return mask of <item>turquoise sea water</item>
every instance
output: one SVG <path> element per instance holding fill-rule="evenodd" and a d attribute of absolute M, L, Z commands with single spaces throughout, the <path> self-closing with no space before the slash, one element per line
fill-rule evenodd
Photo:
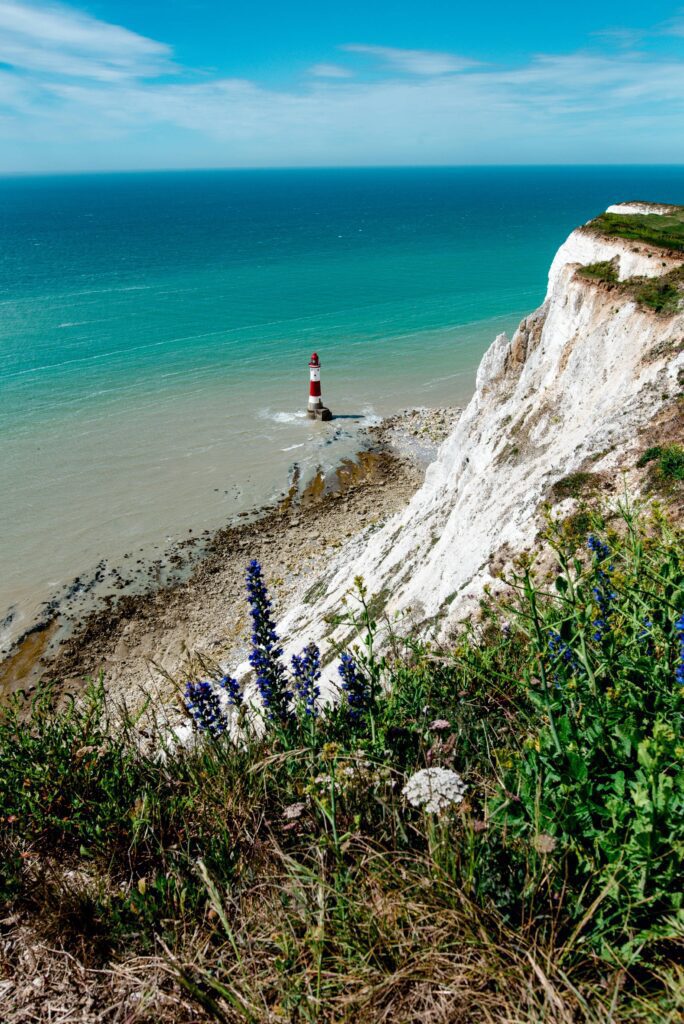
<path fill-rule="evenodd" d="M 283 491 L 295 460 L 307 471 L 332 464 L 356 447 L 355 430 L 370 417 L 412 405 L 459 404 L 469 398 L 479 357 L 498 332 L 512 329 L 542 299 L 552 255 L 571 229 L 617 200 L 640 198 L 684 203 L 684 171 L 680 168 L 426 169 L 177 173 L 0 179 L 0 618 L 13 605 L 7 636 L 25 626 L 51 592 L 103 557 L 115 561 L 128 551 L 149 551 L 169 538 L 221 524 L 233 514 Z M 340 418 L 331 426 L 301 419 L 308 390 L 308 358 L 314 348 L 321 355 L 324 400 Z"/>

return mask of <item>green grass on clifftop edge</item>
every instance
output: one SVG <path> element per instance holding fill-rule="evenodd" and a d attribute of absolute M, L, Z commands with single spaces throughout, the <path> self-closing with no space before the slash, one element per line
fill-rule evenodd
<path fill-rule="evenodd" d="M 104 685 L 94 684 L 79 701 L 57 706 L 47 689 L 27 707 L 15 702 L 0 719 L 0 893 L 3 924 L 16 918 L 50 949 L 62 949 L 98 971 L 87 976 L 94 1017 L 108 1008 L 98 986 L 112 964 L 136 957 L 137 987 L 144 986 L 145 957 L 161 959 L 192 1012 L 181 1019 L 171 1002 L 139 1004 L 131 1021 L 255 1022 L 423 1022 L 599 1024 L 676 1024 L 684 1013 L 682 859 L 684 855 L 684 549 L 681 536 L 658 516 L 645 523 L 624 509 L 604 516 L 588 511 L 594 536 L 577 535 L 571 521 L 549 525 L 548 540 L 556 554 L 555 572 L 542 575 L 527 558 L 519 561 L 504 599 L 485 598 L 480 619 L 442 646 L 396 636 L 382 658 L 374 652 L 378 626 L 361 580 L 340 617 L 358 637 L 354 655 L 368 685 L 368 702 L 358 714 L 344 702 L 313 717 L 302 712 L 260 734 L 246 725 L 245 743 L 199 735 L 195 748 L 159 756 L 140 744 L 128 716 L 108 707 Z M 402 793 L 408 779 L 426 768 L 456 772 L 467 786 L 465 798 L 448 797 L 439 813 L 409 803 Z M 19 968 L 0 952 L 0 967 L 8 978 Z"/>
<path fill-rule="evenodd" d="M 682 289 L 684 282 L 684 265 L 672 269 L 666 273 L 655 277 L 637 277 L 627 278 L 621 281 L 618 278 L 616 260 L 610 260 L 586 265 L 578 268 L 578 274 L 585 279 L 609 285 L 621 293 L 631 298 L 640 306 L 665 316 L 674 314 L 679 311 L 684 293 Z"/>
<path fill-rule="evenodd" d="M 605 235 L 643 242 L 648 244 L 678 251 L 684 251 L 684 207 L 674 207 L 671 213 L 663 214 L 631 214 L 603 213 L 586 225 L 591 229 Z"/>

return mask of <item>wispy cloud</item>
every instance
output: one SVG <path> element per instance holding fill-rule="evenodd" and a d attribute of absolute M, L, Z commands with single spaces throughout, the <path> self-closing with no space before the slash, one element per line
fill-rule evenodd
<path fill-rule="evenodd" d="M 678 15 L 662 24 L 661 29 L 662 34 L 684 37 L 684 9 Z"/>
<path fill-rule="evenodd" d="M 417 163 L 557 162 L 684 161 L 684 57 L 629 52 L 613 46 L 593 51 L 536 55 L 512 67 L 479 63 L 453 54 L 357 44 L 341 47 L 347 55 L 341 64 L 322 62 L 309 67 L 305 77 L 293 66 L 292 86 L 273 88 L 245 79 L 194 74 L 175 65 L 169 46 L 67 8 L 0 0 L 0 62 L 12 67 L 0 68 L 0 171 L 165 166 L 240 166 Z"/>
<path fill-rule="evenodd" d="M 345 79 L 353 77 L 353 73 L 349 69 L 337 64 L 331 63 L 321 62 L 313 65 L 308 69 L 310 75 L 321 78 L 340 79 Z"/>
<path fill-rule="evenodd" d="M 104 22 L 65 6 L 41 6 L 22 3 L 17 0 L 0 0 L 0 62 L 18 70 L 108 81 L 159 75 L 172 70 L 171 51 L 167 45 L 134 33 L 122 27 Z"/>
<path fill-rule="evenodd" d="M 476 66 L 477 62 L 454 54 L 423 50 L 414 50 L 362 44 L 347 44 L 340 47 L 344 51 L 366 55 L 375 58 L 385 65 L 400 72 L 422 76 L 437 76 L 462 71 Z"/>

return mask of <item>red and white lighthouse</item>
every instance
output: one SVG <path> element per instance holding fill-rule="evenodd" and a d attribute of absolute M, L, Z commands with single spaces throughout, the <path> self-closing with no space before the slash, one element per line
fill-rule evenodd
<path fill-rule="evenodd" d="M 311 357 L 309 365 L 310 373 L 310 381 L 309 398 L 307 412 L 308 417 L 312 419 L 320 419 L 326 421 L 332 419 L 332 414 L 330 410 L 323 405 L 321 395 L 320 371 L 321 369 L 318 354 L 314 352 Z"/>

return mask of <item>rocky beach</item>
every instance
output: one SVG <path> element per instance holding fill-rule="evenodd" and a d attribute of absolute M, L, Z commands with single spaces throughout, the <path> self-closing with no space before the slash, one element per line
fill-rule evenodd
<path fill-rule="evenodd" d="M 250 559 L 258 558 L 271 584 L 277 613 L 283 613 L 295 603 L 316 603 L 315 581 L 326 560 L 352 538 L 370 536 L 409 501 L 424 479 L 425 471 L 460 415 L 460 408 L 404 410 L 365 430 L 357 458 L 343 461 L 332 476 L 319 474 L 303 486 L 294 467 L 289 492 L 281 502 L 244 514 L 218 531 L 176 543 L 155 561 L 109 566 L 102 562 L 91 572 L 75 579 L 63 595 L 48 604 L 44 619 L 31 627 L 7 653 L 0 667 L 0 692 L 5 696 L 18 690 L 30 695 L 40 680 L 58 680 L 63 692 L 79 692 L 85 680 L 103 672 L 109 692 L 136 708 L 152 695 L 165 705 L 186 679 L 227 660 L 243 660 L 249 631 L 244 593 L 244 570 Z"/>

